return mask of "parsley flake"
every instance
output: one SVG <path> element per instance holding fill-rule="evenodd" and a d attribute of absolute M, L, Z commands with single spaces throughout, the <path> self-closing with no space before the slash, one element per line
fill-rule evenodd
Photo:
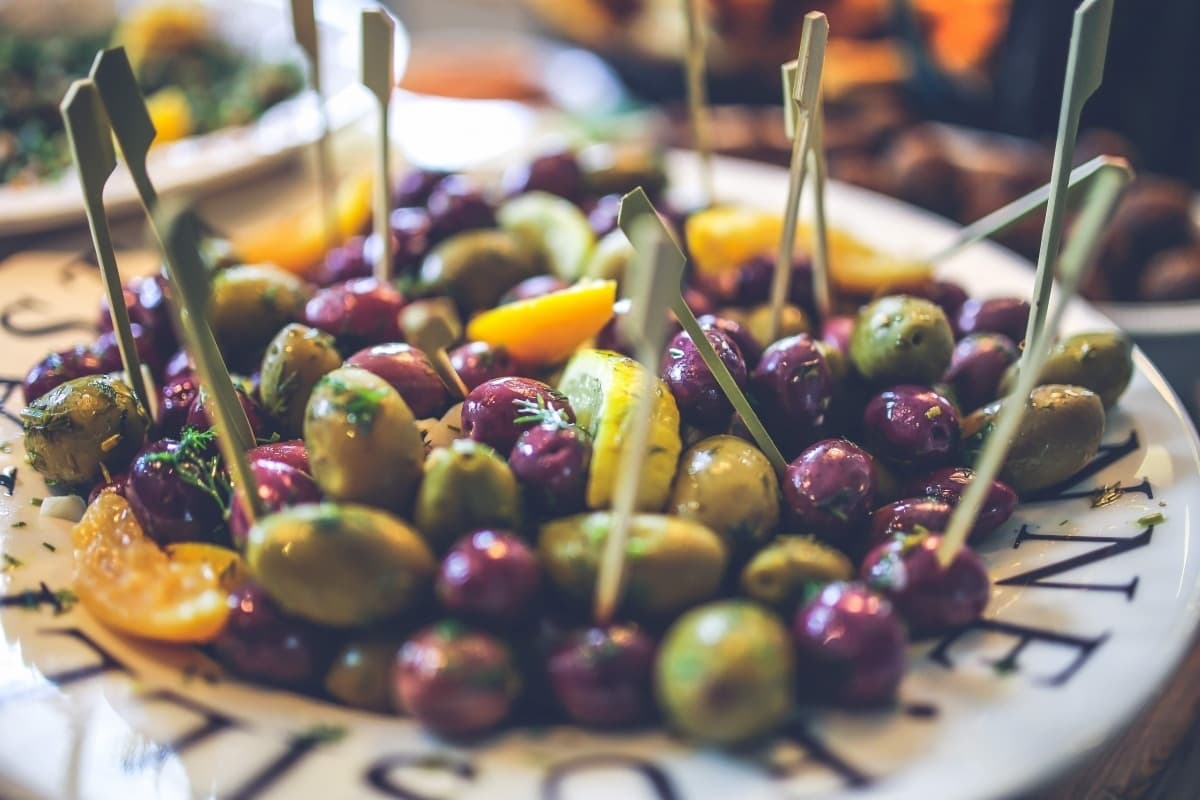
<path fill-rule="evenodd" d="M 1146 527 L 1160 524 L 1166 521 L 1165 516 L 1160 512 L 1154 512 L 1156 513 L 1146 515 L 1139 518 L 1136 521 L 1139 526 Z"/>

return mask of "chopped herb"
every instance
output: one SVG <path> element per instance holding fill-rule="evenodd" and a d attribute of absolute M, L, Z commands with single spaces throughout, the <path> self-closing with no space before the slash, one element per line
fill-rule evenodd
<path fill-rule="evenodd" d="M 1158 506 L 1164 508 L 1168 505 L 1166 502 L 1162 500 L 1158 501 Z"/>
<path fill-rule="evenodd" d="M 1017 665 L 1012 659 L 1004 659 L 993 664 L 993 669 L 997 675 L 1004 676 L 1011 675 L 1017 671 Z"/>
<path fill-rule="evenodd" d="M 42 546 L 47 550 L 52 553 L 57 551 L 56 547 L 48 542 L 43 541 Z"/>
<path fill-rule="evenodd" d="M 114 449 L 120 444 L 121 437 L 121 433 L 114 433 L 100 442 L 100 450 L 105 453 L 111 452 Z"/>
<path fill-rule="evenodd" d="M 568 419 L 565 409 L 547 403 L 545 395 L 539 394 L 535 400 L 523 399 L 514 399 L 514 404 L 519 415 L 513 421 L 517 425 L 534 424 L 563 429 L 570 429 L 576 426 Z"/>
<path fill-rule="evenodd" d="M 1091 508 L 1100 508 L 1111 504 L 1120 498 L 1122 494 L 1120 481 L 1111 484 L 1107 484 L 1096 491 L 1091 502 Z"/>
<path fill-rule="evenodd" d="M 334 743 L 344 738 L 347 732 L 346 727 L 324 724 L 318 724 L 294 736 L 293 741 L 299 743 L 307 743 L 321 745 Z"/>
<path fill-rule="evenodd" d="M 6 441 L 0 443 L 0 454 L 10 454 L 12 451 L 12 446 L 10 442 Z"/>
<path fill-rule="evenodd" d="M 22 520 L 17 521 L 12 523 L 10 527 L 14 529 L 22 528 L 27 526 L 27 522 Z"/>
<path fill-rule="evenodd" d="M 1160 512 L 1156 512 L 1138 518 L 1137 523 L 1140 526 L 1151 526 L 1163 523 L 1166 519 L 1164 515 Z"/>
<path fill-rule="evenodd" d="M 0 568 L 0 572 L 6 571 L 24 566 L 24 562 L 7 553 L 6 552 L 3 556 L 4 567 Z"/>
<path fill-rule="evenodd" d="M 381 403 L 388 395 L 388 389 L 365 389 L 352 386 L 337 378 L 326 377 L 323 381 L 342 397 L 339 407 L 350 424 L 364 431 L 370 430 Z"/>
<path fill-rule="evenodd" d="M 39 497 L 33 497 L 30 502 L 32 506 L 36 507 L 40 507 L 43 503 L 43 498 Z"/>
<path fill-rule="evenodd" d="M 228 511 L 232 489 L 227 475 L 221 467 L 220 457 L 211 450 L 217 434 L 211 429 L 203 431 L 189 427 L 182 432 L 179 442 L 173 450 L 148 454 L 144 457 L 151 463 L 162 463 L 173 468 L 177 477 L 186 484 L 195 488 L 212 498 L 223 511 Z"/>
<path fill-rule="evenodd" d="M 940 407 L 936 406 L 931 406 L 925 413 L 926 418 L 932 420 L 937 418 L 942 415 L 942 411 Z"/>
<path fill-rule="evenodd" d="M 1064 519 L 1059 524 L 1059 526 L 1064 526 L 1068 524 L 1070 520 Z"/>
<path fill-rule="evenodd" d="M 278 285 L 270 285 L 263 290 L 262 297 L 263 304 L 269 308 L 275 308 L 279 289 Z"/>
<path fill-rule="evenodd" d="M 78 603 L 79 599 L 77 595 L 71 590 L 64 589 L 55 591 L 52 595 L 55 608 L 55 614 L 58 615 L 68 612 Z M 43 590 L 47 589 L 43 583 Z"/>

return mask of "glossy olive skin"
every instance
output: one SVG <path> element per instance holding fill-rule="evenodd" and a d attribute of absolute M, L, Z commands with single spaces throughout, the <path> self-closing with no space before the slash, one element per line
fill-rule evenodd
<path fill-rule="evenodd" d="M 322 499 L 320 489 L 309 474 L 287 463 L 260 457 L 256 458 L 248 454 L 262 514 L 269 514 L 293 505 L 318 502 Z M 244 548 L 251 524 L 239 493 L 234 490 L 231 500 L 228 524 L 230 536 L 235 547 L 240 550 Z"/>
<path fill-rule="evenodd" d="M 159 348 L 159 343 L 155 342 L 141 325 L 131 322 L 130 329 L 139 361 L 148 368 L 153 376 L 162 376 L 166 363 L 166 353 Z M 115 332 L 110 331 L 101 334 L 91 348 L 99 367 L 99 371 L 104 373 L 122 371 L 124 367 Z"/>
<path fill-rule="evenodd" d="M 1128 386 L 1133 375 L 1132 342 L 1125 334 L 1112 331 L 1077 333 L 1056 344 L 1049 354 L 1039 377 L 1040 383 L 1076 385 L 1089 389 L 1099 395 L 1105 409 L 1112 408 Z"/>
<path fill-rule="evenodd" d="M 186 423 L 188 415 L 199 394 L 199 381 L 190 375 L 164 385 L 161 389 L 159 397 L 159 434 L 169 437 L 178 437 Z"/>
<path fill-rule="evenodd" d="M 964 410 L 971 411 L 996 399 L 1000 394 L 1001 380 L 1009 367 L 1018 360 L 1020 354 L 1012 340 L 1002 334 L 986 332 L 967 335 L 955 344 L 950 365 L 942 379 L 953 386 L 959 403 Z"/>
<path fill-rule="evenodd" d="M 908 466 L 934 466 L 945 463 L 952 458 L 957 448 L 960 436 L 960 424 L 958 414 L 953 404 L 944 397 L 928 387 L 912 385 L 898 385 L 872 397 L 864 410 L 863 429 L 867 447 L 876 455 L 891 462 Z"/>
<path fill-rule="evenodd" d="M 956 326 L 961 336 L 983 332 L 999 333 L 1007 337 L 1013 342 L 1020 342 L 1024 339 L 1030 311 L 1029 303 L 1019 298 L 1003 297 L 982 300 L 970 299 L 963 304 L 957 317 Z"/>
<path fill-rule="evenodd" d="M 499 304 L 501 305 L 538 298 L 570 287 L 570 283 L 555 275 L 545 274 L 525 279 L 515 285 L 500 298 Z"/>
<path fill-rule="evenodd" d="M 671 516 L 639 513 L 633 516 L 629 533 L 625 571 L 625 589 L 620 609 L 632 619 L 655 619 L 668 618 L 687 608 L 712 597 L 718 591 L 728 558 L 724 544 L 715 533 L 699 523 Z M 542 525 L 538 539 L 538 554 L 549 581 L 566 596 L 589 603 L 593 600 L 599 567 L 611 520 L 610 512 L 593 512 L 554 520 Z"/>
<path fill-rule="evenodd" d="M 186 437 L 186 445 L 171 439 L 160 440 L 146 447 L 133 462 L 126 483 L 125 496 L 146 535 L 161 544 L 189 541 L 217 541 L 222 531 L 223 521 L 221 499 L 197 487 L 183 477 L 185 473 L 214 473 L 219 469 L 203 444 L 197 444 L 196 437 Z"/>
<path fill-rule="evenodd" d="M 425 727 L 437 734 L 450 737 L 464 737 L 478 734 L 499 724 L 509 713 L 520 691 L 522 683 L 513 654 L 504 642 L 488 634 L 469 629 L 457 622 L 445 621 L 419 631 L 402 645 L 392 671 L 393 705 L 414 717 Z"/>
<path fill-rule="evenodd" d="M 514 528 L 520 521 L 520 495 L 516 479 L 507 463 L 490 447 L 469 439 L 454 440 L 448 447 L 435 449 L 426 460 L 423 478 L 416 497 L 413 519 L 423 538 L 436 553 L 444 552 L 460 537 L 476 529 L 489 527 Z"/>
<path fill-rule="evenodd" d="M 132 279 L 123 286 L 124 299 L 131 323 L 139 325 L 160 354 L 169 354 L 177 346 L 168 303 L 169 282 L 161 275 L 151 275 Z M 106 297 L 101 299 L 101 308 L 98 323 L 98 332 L 105 333 L 114 329 Z"/>
<path fill-rule="evenodd" d="M 929 280 L 913 285 L 904 287 L 903 294 L 928 300 L 939 306 L 944 311 L 949 321 L 956 321 L 963 306 L 969 299 L 967 292 L 959 285 L 950 281 L 934 280 Z"/>
<path fill-rule="evenodd" d="M 450 613 L 487 623 L 510 624 L 519 620 L 526 613 L 537 593 L 540 581 L 540 570 L 536 557 L 525 542 L 510 531 L 485 528 L 474 532 L 459 540 L 446 554 L 442 561 L 435 588 L 439 603 Z"/>
<path fill-rule="evenodd" d="M 391 684 L 392 669 L 401 645 L 400 639 L 364 637 L 351 639 L 343 645 L 334 657 L 324 677 L 323 686 L 326 692 L 342 704 L 379 713 L 386 713 L 392 710 Z"/>
<path fill-rule="evenodd" d="M 657 701 L 670 726 L 694 740 L 732 745 L 767 733 L 783 721 L 792 710 L 795 684 L 793 647 L 787 630 L 780 620 L 756 604 L 739 599 L 706 604 L 685 614 L 669 629 L 661 642 L 654 675 Z"/>
<path fill-rule="evenodd" d="M 30 466 L 42 475 L 49 486 L 88 487 L 101 479 L 105 470 L 112 474 L 123 471 L 142 445 L 149 423 L 129 386 L 103 374 L 73 379 L 54 388 L 21 411 L 20 418 L 24 434 L 24 446 Z"/>
<path fill-rule="evenodd" d="M 317 267 L 313 276 L 314 283 L 324 288 L 356 279 L 370 277 L 373 271 L 372 263 L 366 258 L 366 237 L 355 235 L 340 245 L 329 250 L 321 264 Z"/>
<path fill-rule="evenodd" d="M 581 511 L 585 508 L 586 487 L 592 452 L 591 440 L 580 428 L 551 425 L 534 427 L 522 433 L 509 455 L 508 464 L 522 487 L 526 508 L 544 517 L 564 515 Z"/>
<path fill-rule="evenodd" d="M 72 349 L 52 353 L 47 356 L 30 368 L 23 381 L 23 396 L 26 404 L 30 404 L 61 384 L 74 379 L 103 373 L 98 356 L 89 347 L 79 346 Z"/>
<path fill-rule="evenodd" d="M 471 313 L 494 307 L 508 290 L 523 280 L 541 273 L 535 258 L 526 251 L 513 233 L 499 230 L 477 230 L 458 234 L 443 241 L 426 256 L 420 267 L 420 280 L 429 293 L 449 295 L 466 319 Z"/>
<path fill-rule="evenodd" d="M 238 387 L 233 390 L 249 421 L 251 429 L 256 439 L 263 440 L 270 439 L 274 432 L 274 424 L 270 417 L 255 398 Z M 205 395 L 198 393 L 189 408 L 184 423 L 184 427 L 191 427 L 203 432 L 213 428 L 214 424 L 205 404 Z"/>
<path fill-rule="evenodd" d="M 209 322 L 227 360 L 236 367 L 241 365 L 232 354 L 250 353 L 256 361 L 260 352 L 283 325 L 303 318 L 311 293 L 310 287 L 298 277 L 277 268 L 265 265 L 245 265 L 224 270 L 213 276 L 208 311 Z"/>
<path fill-rule="evenodd" d="M 812 338 L 804 334 L 779 340 L 766 348 L 750 379 L 751 390 L 759 402 L 764 422 L 776 436 L 777 443 L 786 455 L 796 453 L 821 435 L 827 427 L 829 410 L 835 389 L 832 373 Z"/>
<path fill-rule="evenodd" d="M 399 207 L 392 210 L 389 216 L 389 233 L 392 243 L 393 275 L 405 275 L 418 267 L 425 256 L 436 242 L 436 233 L 431 215 L 424 209 L 420 208 Z M 378 260 L 377 254 L 371 263 Z"/>
<path fill-rule="evenodd" d="M 861 543 L 860 534 L 875 504 L 877 481 L 874 459 L 864 450 L 846 439 L 825 439 L 810 446 L 789 464 L 782 485 L 785 506 L 800 530 L 813 533 L 821 540 L 845 552 L 855 553 Z"/>
<path fill-rule="evenodd" d="M 703 329 L 719 331 L 731 340 L 743 357 L 747 369 L 752 369 L 761 359 L 763 349 L 741 322 L 722 316 L 708 314 L 699 317 L 697 321 Z"/>
<path fill-rule="evenodd" d="M 303 318 L 306 325 L 333 335 L 348 351 L 372 344 L 402 340 L 398 317 L 407 300 L 392 286 L 379 283 L 374 277 L 354 279 L 318 291 L 304 308 Z"/>
<path fill-rule="evenodd" d="M 449 351 L 450 361 L 469 391 L 488 381 L 498 378 L 529 375 L 533 373 L 529 367 L 514 359 L 506 348 L 479 341 L 472 341 L 460 345 Z"/>
<path fill-rule="evenodd" d="M 861 579 L 872 588 L 890 599 L 915 634 L 930 635 L 952 630 L 979 619 L 990 600 L 991 583 L 983 562 L 969 547 L 962 546 L 948 567 L 942 569 L 936 554 L 942 536 L 934 534 L 893 540 L 878 546 L 867 555 L 860 569 Z"/>
<path fill-rule="evenodd" d="M 230 613 L 224 629 L 211 645 L 218 659 L 235 673 L 258 682 L 294 689 L 309 689 L 316 685 L 329 658 L 329 633 L 303 620 L 285 616 L 261 587 L 249 582 L 233 590 L 228 597 Z"/>
<path fill-rule="evenodd" d="M 548 385 L 532 379 L 515 377 L 505 377 L 491 380 L 479 385 L 470 392 L 464 401 L 462 411 L 462 431 L 466 436 L 488 445 L 500 453 L 510 453 L 522 432 L 545 422 L 569 424 L 575 422 L 574 414 L 566 397 Z M 542 419 L 541 410 L 544 406 L 555 419 Z"/>
<path fill-rule="evenodd" d="M 282 434 L 291 438 L 302 434 L 304 414 L 311 391 L 321 376 L 341 366 L 342 359 L 332 335 L 293 322 L 281 329 L 268 346 L 260 368 L 259 392 L 264 404 L 279 423 Z"/>
<path fill-rule="evenodd" d="M 590 727 L 607 728 L 631 725 L 648 720 L 654 709 L 652 678 L 656 648 L 654 640 L 637 626 L 615 623 L 569 632 L 548 656 L 547 667 L 551 688 L 558 703 L 571 721 Z"/>
<path fill-rule="evenodd" d="M 353 354 L 346 360 L 346 364 L 362 368 L 379 376 L 389 383 L 401 395 L 417 419 L 441 416 L 451 403 L 450 394 L 426 354 L 418 348 L 398 342 L 373 346 Z"/>
<path fill-rule="evenodd" d="M 701 440 L 682 454 L 666 508 L 669 513 L 701 523 L 719 535 L 736 561 L 747 555 L 768 539 L 776 529 L 780 514 L 780 495 L 779 482 L 768 460 L 758 448 L 742 439 L 731 435 L 718 435 Z"/>
<path fill-rule="evenodd" d="M 393 195 L 393 207 L 413 207 L 426 205 L 433 190 L 440 182 L 448 176 L 449 172 L 427 169 L 414 169 L 405 173 L 397 183 Z"/>
<path fill-rule="evenodd" d="M 932 497 L 923 496 L 900 499 L 876 509 L 871 515 L 868 538 L 868 547 L 874 547 L 885 543 L 900 535 L 909 535 L 918 532 L 922 528 L 928 531 L 944 530 L 953 512 L 954 504 Z M 971 532 L 972 539 L 978 535 L 978 524 Z"/>
<path fill-rule="evenodd" d="M 334 500 L 363 503 L 393 509 L 407 508 L 420 479 L 424 457 L 424 446 L 412 412 L 399 394 L 383 379 L 359 367 L 342 367 L 325 375 L 319 380 L 310 396 L 304 423 L 304 440 L 309 453 L 313 476 L 325 494 Z"/>
<path fill-rule="evenodd" d="M 325 504 L 296 505 L 260 519 L 248 534 L 245 549 L 246 564 L 273 600 L 287 613 L 330 627 L 358 627 L 386 619 L 413 607 L 428 591 L 436 566 L 433 556 L 413 527 L 383 511 L 355 505 Z"/>
<path fill-rule="evenodd" d="M 797 612 L 792 624 L 798 668 L 798 683 L 802 695 L 821 701 L 852 707 L 867 707 L 884 705 L 894 700 L 907 666 L 907 642 L 902 621 L 890 602 L 862 585 L 841 582 L 828 585 L 814 598 Z"/>
<path fill-rule="evenodd" d="M 773 608 L 789 611 L 804 600 L 812 587 L 836 581 L 850 580 L 854 574 L 854 566 L 845 555 L 811 537 L 790 535 L 780 535 L 754 555 L 741 572 L 739 584 L 743 592 L 749 597 Z"/>
<path fill-rule="evenodd" d="M 811 328 L 810 322 L 804 311 L 798 307 L 789 303 L 783 306 L 778 336 L 773 337 L 770 331 L 771 309 L 769 304 L 764 304 L 751 309 L 745 318 L 745 327 L 761 348 L 767 348 L 774 343 L 798 335 L 807 335 Z"/>
<path fill-rule="evenodd" d="M 585 192 L 583 172 L 574 153 L 564 150 L 538 156 L 527 163 L 517 164 L 506 169 L 501 179 L 501 188 L 504 195 L 509 197 L 531 191 L 547 192 L 572 201 L 579 201 Z"/>
<path fill-rule="evenodd" d="M 913 496 L 924 496 L 934 498 L 955 507 L 975 475 L 974 470 L 963 467 L 943 467 L 908 481 L 906 488 Z M 972 535 L 986 535 L 1007 521 L 1017 507 L 1018 499 L 1016 492 L 1002 480 L 994 480 L 986 496 L 972 529 Z M 928 526 L 932 530 L 939 529 Z"/>
<path fill-rule="evenodd" d="M 435 236 L 440 239 L 468 230 L 495 227 L 496 221 L 493 208 L 478 189 L 465 176 L 452 174 L 447 176 L 434 185 L 425 204 L 431 219 Z"/>
<path fill-rule="evenodd" d="M 302 472 L 311 474 L 311 466 L 309 461 L 307 449 L 302 440 L 296 439 L 261 444 L 247 451 L 247 458 L 252 462 L 261 460 L 282 462 Z"/>
<path fill-rule="evenodd" d="M 909 383 L 931 384 L 939 379 L 949 365 L 954 343 L 954 337 L 945 314 L 941 308 L 927 300 L 902 295 L 881 297 L 861 309 L 857 315 L 850 345 L 850 358 L 857 371 L 870 382 L 878 384 Z"/>
<path fill-rule="evenodd" d="M 727 427 L 733 408 L 688 333 L 680 332 L 670 340 L 661 360 L 660 374 L 677 402 L 682 420 L 705 431 L 714 431 Z M 739 349 L 727 336 L 716 330 L 705 330 L 704 335 L 740 388 L 744 388 L 747 380 L 746 364 Z"/>

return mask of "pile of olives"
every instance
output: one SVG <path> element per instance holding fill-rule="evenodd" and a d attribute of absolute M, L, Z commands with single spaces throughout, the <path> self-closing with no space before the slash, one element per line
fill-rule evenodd
<path fill-rule="evenodd" d="M 555 388 L 561 364 L 527 364 L 486 341 L 462 341 L 449 354 L 470 393 L 458 403 L 426 353 L 404 341 L 398 312 L 438 297 L 457 328 L 481 310 L 562 290 L 572 282 L 550 270 L 557 257 L 497 224 L 498 199 L 544 191 L 576 204 L 594 230 L 603 271 L 619 276 L 630 248 L 613 245 L 615 196 L 637 184 L 660 190 L 663 176 L 649 155 L 596 157 L 560 152 L 507 172 L 498 192 L 486 192 L 462 176 L 415 171 L 399 183 L 392 220 L 395 283 L 371 278 L 373 242 L 359 237 L 330 252 L 311 282 L 273 267 L 214 258 L 209 318 L 260 444 L 248 453 L 264 513 L 254 525 L 232 491 L 192 365 L 175 341 L 165 305 L 171 288 L 158 276 L 131 282 L 125 293 L 139 346 L 159 385 L 157 419 L 150 419 L 120 379 L 106 311 L 97 344 L 51 355 L 31 369 L 25 383 L 25 442 L 31 464 L 51 485 L 68 491 L 122 493 L 148 536 L 162 544 L 199 540 L 237 549 L 249 579 L 230 590 L 228 623 L 208 647 L 232 672 L 252 680 L 322 695 L 365 710 L 407 713 L 441 736 L 468 737 L 510 722 L 566 720 L 604 729 L 661 721 L 694 739 L 733 744 L 767 733 L 802 703 L 876 708 L 893 702 L 906 668 L 908 640 L 955 629 L 981 616 L 991 588 L 984 564 L 968 547 L 944 570 L 935 555 L 941 531 L 974 474 L 970 465 L 1002 402 L 1029 402 L 1029 412 L 970 537 L 987 537 L 1009 518 L 1021 497 L 1066 482 L 1098 452 L 1106 415 L 1132 377 L 1130 343 L 1116 333 L 1084 333 L 1060 341 L 1029 399 L 1006 398 L 1030 307 L 1018 298 L 969 299 L 959 286 L 933 280 L 871 298 L 847 298 L 841 313 L 813 332 L 805 262 L 798 260 L 782 338 L 767 337 L 769 258 L 732 266 L 719 280 L 690 276 L 688 294 L 710 343 L 758 409 L 789 463 L 779 475 L 750 439 L 686 333 L 676 332 L 662 354 L 661 385 L 678 413 L 681 454 L 663 504 L 634 514 L 627 549 L 626 580 L 616 623 L 593 625 L 589 614 L 611 512 L 588 503 L 595 447 L 586 418 L 595 412 Z M 622 352 L 621 303 L 593 346 Z"/>

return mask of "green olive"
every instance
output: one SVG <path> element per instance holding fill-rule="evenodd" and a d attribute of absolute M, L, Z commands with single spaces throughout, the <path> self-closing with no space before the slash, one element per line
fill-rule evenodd
<path fill-rule="evenodd" d="M 324 685 L 329 694 L 346 705 L 378 712 L 387 712 L 392 709 L 391 690 L 391 674 L 396 657 L 402 643 L 399 639 L 372 638 L 352 639 L 343 646 L 325 676 Z"/>
<path fill-rule="evenodd" d="M 29 463 L 51 486 L 86 487 L 105 478 L 105 472 L 117 472 L 123 469 L 142 446 L 149 421 L 129 386 L 114 378 L 102 374 L 77 378 L 61 384 L 35 400 L 20 415 L 24 433 L 24 445 Z"/>
<path fill-rule="evenodd" d="M 638 144 L 603 144 L 591 145 L 580 152 L 578 158 L 583 171 L 585 182 L 592 195 L 624 194 L 640 186 L 652 197 L 664 188 L 667 181 L 662 154 Z"/>
<path fill-rule="evenodd" d="M 582 273 L 584 278 L 600 279 L 623 280 L 628 265 L 633 255 L 633 247 L 622 230 L 616 229 L 599 239 L 586 262 Z"/>
<path fill-rule="evenodd" d="M 715 435 L 699 441 L 682 454 L 667 505 L 667 512 L 703 524 L 722 538 L 730 555 L 736 560 L 757 548 L 770 536 L 778 523 L 780 512 L 780 490 L 778 480 L 768 460 L 758 448 L 743 439 L 730 435 Z"/>
<path fill-rule="evenodd" d="M 208 313 L 208 319 L 218 343 L 229 361 L 237 363 L 231 354 L 252 353 L 255 358 L 284 324 L 301 319 L 311 293 L 308 285 L 295 275 L 269 265 L 247 265 L 228 268 L 213 276 Z"/>
<path fill-rule="evenodd" d="M 281 426 L 286 437 L 295 438 L 302 434 L 306 405 L 313 388 L 321 376 L 341 366 L 342 359 L 337 349 L 334 337 L 321 331 L 292 322 L 280 330 L 269 345 L 262 361 L 260 375 L 260 394 L 264 404 Z"/>
<path fill-rule="evenodd" d="M 559 196 L 543 191 L 528 191 L 504 202 L 496 211 L 496 219 L 501 229 L 514 233 L 522 242 L 526 250 L 537 254 L 538 260 L 545 265 L 550 273 L 568 282 L 573 282 L 579 279 L 596 243 L 596 236 L 587 218 L 577 205 Z"/>
<path fill-rule="evenodd" d="M 847 377 L 848 365 L 844 352 L 838 347 L 820 339 L 813 339 L 813 346 L 823 357 L 835 382 L 840 383 Z"/>
<path fill-rule="evenodd" d="M 753 599 L 773 607 L 790 610 L 803 600 L 811 588 L 836 581 L 852 580 L 854 573 L 854 566 L 842 553 L 810 537 L 789 535 L 778 537 L 755 555 L 742 571 L 740 581 L 743 592 Z"/>
<path fill-rule="evenodd" d="M 1113 407 L 1130 383 L 1133 373 L 1132 342 L 1125 334 L 1114 331 L 1101 331 L 1075 334 L 1058 343 L 1051 351 L 1039 377 L 1040 383 L 1075 385 L 1089 389 L 1099 395 L 1105 409 Z"/>
<path fill-rule="evenodd" d="M 540 265 L 513 232 L 499 230 L 471 230 L 448 238 L 425 257 L 420 269 L 420 277 L 423 290 L 432 294 L 442 294 L 451 296 L 464 316 L 495 306 L 506 291 L 520 281 L 539 273 Z"/>
<path fill-rule="evenodd" d="M 795 681 L 792 644 L 787 629 L 775 615 L 749 600 L 729 600 L 705 605 L 688 612 L 666 632 L 656 661 L 655 687 L 659 706 L 673 727 L 693 739 L 721 744 L 735 744 L 769 733 L 792 712 Z"/>
<path fill-rule="evenodd" d="M 313 476 L 324 493 L 332 499 L 345 502 L 358 502 L 390 509 L 404 509 L 408 507 L 420 479 L 424 457 L 424 446 L 412 412 L 398 392 L 382 378 L 358 367 L 341 367 L 326 374 L 318 380 L 309 398 L 303 425 L 304 439 L 308 448 Z"/>
<path fill-rule="evenodd" d="M 778 336 L 771 338 L 770 333 L 772 310 L 769 303 L 755 307 L 746 315 L 744 325 L 753 339 L 764 349 L 778 340 L 810 331 L 810 323 L 804 311 L 798 307 L 790 304 L 785 304 L 782 309 L 781 321 Z"/>
<path fill-rule="evenodd" d="M 337 627 L 363 626 L 400 614 L 413 606 L 427 593 L 437 565 L 426 544 L 410 525 L 383 511 L 362 506 L 327 504 L 296 505 L 259 520 L 249 531 L 245 554 L 250 572 L 285 612 L 317 623 Z"/>
<path fill-rule="evenodd" d="M 715 595 L 725 572 L 727 553 L 721 538 L 709 528 L 695 521 L 661 514 L 635 514 L 632 519 L 626 548 L 624 592 L 621 609 L 635 618 L 660 618 L 672 616 Z M 566 594 L 589 603 L 595 592 L 597 575 L 611 521 L 611 512 L 601 511 L 552 520 L 541 528 L 538 543 L 539 556 L 551 581 Z"/>
<path fill-rule="evenodd" d="M 876 299 L 859 311 L 851 337 L 850 358 L 857 371 L 868 380 L 876 384 L 897 383 L 931 384 L 939 379 L 949 365 L 954 345 L 953 333 L 942 309 L 928 300 L 904 295 L 894 295 Z"/>
<path fill-rule="evenodd" d="M 473 530 L 484 527 L 515 528 L 519 520 L 519 489 L 516 479 L 508 465 L 491 447 L 470 439 L 455 439 L 448 446 L 432 450 L 425 466 L 424 477 L 418 490 L 413 519 L 421 534 L 436 553 L 444 552 L 459 538 Z"/>

